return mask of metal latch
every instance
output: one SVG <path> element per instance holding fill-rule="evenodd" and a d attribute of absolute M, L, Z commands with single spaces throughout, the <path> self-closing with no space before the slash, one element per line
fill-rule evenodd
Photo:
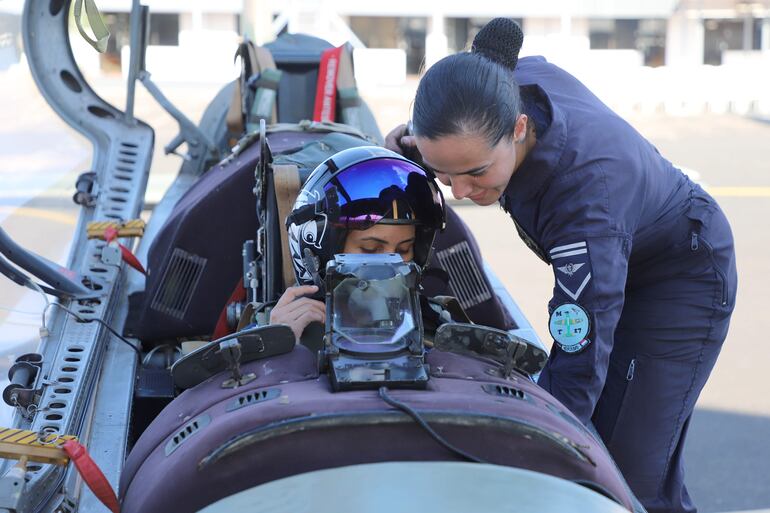
<path fill-rule="evenodd" d="M 86 207 L 91 207 L 95 206 L 98 195 L 98 185 L 96 172 L 92 171 L 81 173 L 76 181 L 76 191 L 73 197 L 73 201 L 77 204 Z"/>
<path fill-rule="evenodd" d="M 256 374 L 250 373 L 244 375 L 241 371 L 240 364 L 241 366 L 242 347 L 237 338 L 219 343 L 218 353 L 222 355 L 232 376 L 221 384 L 222 388 L 235 388 L 246 384 L 256 379 Z"/>
<path fill-rule="evenodd" d="M 35 388 L 35 384 L 42 364 L 43 359 L 42 355 L 35 353 L 29 353 L 18 357 L 8 373 L 8 377 L 10 384 L 3 390 L 3 399 L 9 406 L 20 407 L 26 409 L 32 404 L 36 404 L 39 398 L 39 389 Z"/>

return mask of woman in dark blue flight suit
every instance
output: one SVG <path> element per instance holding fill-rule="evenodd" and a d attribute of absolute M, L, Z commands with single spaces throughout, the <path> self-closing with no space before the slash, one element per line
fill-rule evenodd
<path fill-rule="evenodd" d="M 514 21 L 498 18 L 489 23 L 475 38 L 473 52 L 451 55 L 430 68 L 419 84 L 413 111 L 414 137 L 406 135 L 402 126 L 391 132 L 385 145 L 408 152 L 417 148 L 424 162 L 460 198 L 466 197 L 483 206 L 498 201 L 513 219 L 520 236 L 539 257 L 554 268 L 555 283 L 549 307 L 549 329 L 555 344 L 539 382 L 586 424 L 593 422 L 641 503 L 651 512 L 696 511 L 684 486 L 682 452 L 692 410 L 724 342 L 735 299 L 737 280 L 732 235 L 727 220 L 714 200 L 660 155 L 654 147 L 569 74 L 540 57 L 516 59 L 524 35 Z"/>

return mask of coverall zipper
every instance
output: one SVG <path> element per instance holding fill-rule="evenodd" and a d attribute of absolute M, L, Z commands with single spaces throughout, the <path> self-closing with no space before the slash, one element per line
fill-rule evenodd
<path fill-rule="evenodd" d="M 626 376 L 626 380 L 629 381 L 633 380 L 635 371 L 635 364 L 636 360 L 632 359 L 628 368 L 627 374 Z"/>
<path fill-rule="evenodd" d="M 721 284 L 721 305 L 723 306 L 727 305 L 729 294 L 728 286 L 725 274 L 717 264 L 714 255 L 712 246 L 704 239 L 700 239 L 708 253 L 712 263 L 712 265 L 718 277 Z M 699 237 L 697 233 L 693 231 L 691 241 L 691 248 L 693 252 L 699 249 Z"/>

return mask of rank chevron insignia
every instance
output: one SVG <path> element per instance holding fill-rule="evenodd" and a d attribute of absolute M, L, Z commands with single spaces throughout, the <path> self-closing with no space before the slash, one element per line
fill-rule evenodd
<path fill-rule="evenodd" d="M 573 300 L 577 300 L 581 295 L 591 280 L 591 268 L 587 241 L 581 241 L 579 242 L 556 246 L 549 250 L 549 256 L 555 270 L 559 271 L 556 275 L 556 284 L 567 296 Z M 560 259 L 568 259 L 566 264 L 558 265 L 565 260 Z"/>
<path fill-rule="evenodd" d="M 556 268 L 561 272 L 571 277 L 583 266 L 586 264 L 582 263 L 578 263 L 576 264 L 570 263 L 563 266 Z"/>

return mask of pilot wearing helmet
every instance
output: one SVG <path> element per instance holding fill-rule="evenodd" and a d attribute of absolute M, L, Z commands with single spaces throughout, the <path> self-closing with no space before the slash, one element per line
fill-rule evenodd
<path fill-rule="evenodd" d="M 445 227 L 445 212 L 443 198 L 433 178 L 417 165 L 394 152 L 378 147 L 360 147 L 343 151 L 328 159 L 311 174 L 301 191 L 287 222 L 290 250 L 298 285 L 287 289 L 270 312 L 270 324 L 280 323 L 290 326 L 298 340 L 312 322 L 325 322 L 325 304 L 318 299 L 326 265 L 338 253 L 366 254 L 393 253 L 400 255 L 404 261 L 413 261 L 423 268 L 428 263 L 436 233 Z"/>

